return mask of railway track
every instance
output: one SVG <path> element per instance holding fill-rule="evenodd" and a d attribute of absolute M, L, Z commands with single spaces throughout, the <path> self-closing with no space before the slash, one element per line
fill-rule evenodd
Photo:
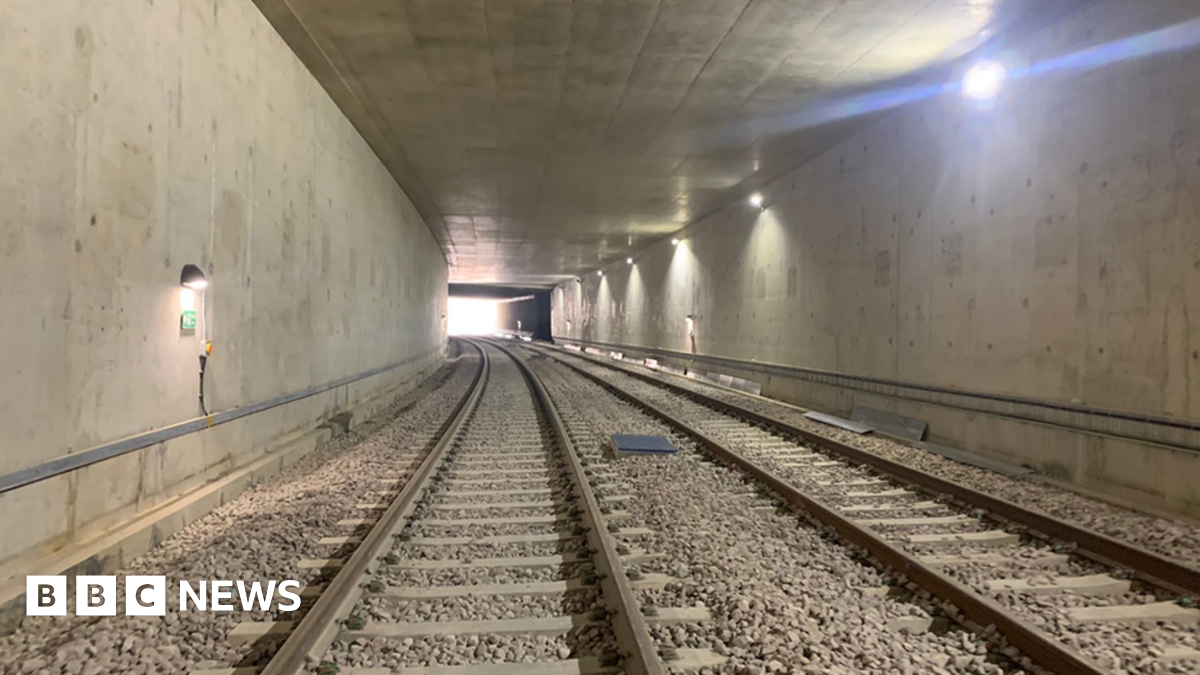
<path fill-rule="evenodd" d="M 396 476 L 381 476 L 380 502 L 362 506 L 377 515 L 345 521 L 352 533 L 327 542 L 332 546 L 353 548 L 348 558 L 320 562 L 336 573 L 326 586 L 305 589 L 313 604 L 298 625 L 268 623 L 240 625 L 231 637 L 263 640 L 289 635 L 261 673 L 383 673 L 401 669 L 414 674 L 463 675 L 581 675 L 622 672 L 632 675 L 660 675 L 667 671 L 647 625 L 686 619 L 667 613 L 646 618 L 636 599 L 637 582 L 627 577 L 623 565 L 656 557 L 621 541 L 619 499 L 602 500 L 592 486 L 605 478 L 598 453 L 580 453 L 574 446 L 546 391 L 522 362 L 496 346 L 471 342 L 482 353 L 481 369 L 471 390 L 451 417 L 440 440 L 398 491 L 387 489 Z M 677 665 L 696 668 L 722 661 L 704 650 L 672 650 L 664 655 Z"/>
<path fill-rule="evenodd" d="M 1195 672 L 1200 668 L 1199 613 L 1188 596 L 1200 595 L 1200 572 L 1167 558 L 823 438 L 753 410 L 593 358 L 531 347 L 648 411 L 707 447 L 716 457 L 747 472 L 787 502 L 809 514 L 901 576 L 899 582 L 941 600 L 950 616 L 996 641 L 1010 657 L 1029 660 L 1056 673 Z"/>

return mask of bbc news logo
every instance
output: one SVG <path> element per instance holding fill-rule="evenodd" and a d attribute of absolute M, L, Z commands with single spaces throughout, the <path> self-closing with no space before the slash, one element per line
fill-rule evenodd
<path fill-rule="evenodd" d="M 195 587 L 189 581 L 180 581 L 177 594 L 179 611 L 233 611 L 239 607 L 246 612 L 257 608 L 270 612 L 273 603 L 278 611 L 289 612 L 301 607 L 300 582 L 294 580 L 259 582 L 217 580 L 199 582 Z M 135 616 L 165 616 L 168 604 L 168 584 L 165 576 L 143 576 L 131 575 L 125 577 L 124 614 Z M 80 576 L 75 577 L 75 616 L 116 616 L 118 603 L 117 594 L 118 577 L 114 576 Z M 27 616 L 66 616 L 68 607 L 68 585 L 66 576 L 28 576 L 26 588 Z M 287 602 L 275 602 L 276 593 Z"/>

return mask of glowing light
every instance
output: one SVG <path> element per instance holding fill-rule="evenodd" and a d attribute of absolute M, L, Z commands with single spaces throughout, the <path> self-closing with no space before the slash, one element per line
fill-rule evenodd
<path fill-rule="evenodd" d="M 633 261 L 632 257 L 628 257 L 626 260 L 627 264 L 632 265 L 633 263 Z"/>
<path fill-rule="evenodd" d="M 603 271 L 601 270 L 597 270 L 597 276 L 603 276 Z"/>
<path fill-rule="evenodd" d="M 208 283 L 206 276 L 200 268 L 193 264 L 188 264 L 183 267 L 180 281 L 181 285 L 197 290 L 201 290 L 207 287 Z"/>
<path fill-rule="evenodd" d="M 721 134 L 712 134 L 713 150 L 717 143 L 749 142 L 766 135 L 775 135 L 887 110 L 948 94 L 968 96 L 968 87 L 974 89 L 978 83 L 973 75 L 948 81 L 894 87 L 850 96 L 809 101 L 797 110 L 784 114 L 747 121 L 731 126 Z M 1132 59 L 1200 48 L 1200 19 L 1192 19 L 1171 26 L 1115 40 L 1031 64 L 1023 64 L 1019 54 L 1002 54 L 997 58 L 1003 74 L 1000 83 L 1024 81 L 1059 72 L 1083 72 Z"/>
<path fill-rule="evenodd" d="M 488 335 L 497 332 L 499 323 L 498 301 L 491 299 L 450 297 L 448 305 L 448 334 L 453 335 Z"/>
<path fill-rule="evenodd" d="M 190 288 L 186 287 L 180 289 L 180 305 L 181 311 L 193 311 L 195 307 L 195 292 Z"/>
<path fill-rule="evenodd" d="M 1200 18 L 1146 33 L 1120 39 L 1032 65 L 1023 74 L 1029 76 L 1034 76 L 1052 72 L 1070 70 L 1088 70 L 1125 60 L 1157 54 L 1190 49 L 1200 45 Z"/>
<path fill-rule="evenodd" d="M 677 246 L 680 242 L 681 241 L 677 238 L 672 238 L 671 243 L 673 246 Z"/>
<path fill-rule="evenodd" d="M 757 208 L 762 208 L 764 201 L 764 196 L 760 193 L 753 193 L 749 198 L 749 203 L 753 206 Z"/>
<path fill-rule="evenodd" d="M 1007 76 L 1005 68 L 999 62 L 984 62 L 974 66 L 967 71 L 962 80 L 962 93 L 969 98 L 979 101 L 990 101 L 998 95 L 1001 87 Z"/>

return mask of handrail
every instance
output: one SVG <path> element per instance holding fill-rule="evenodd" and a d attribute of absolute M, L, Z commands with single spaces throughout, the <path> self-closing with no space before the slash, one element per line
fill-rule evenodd
<path fill-rule="evenodd" d="M 870 394 L 998 416 L 1059 426 L 1086 433 L 1097 433 L 1192 451 L 1200 451 L 1200 436 L 1194 442 L 1177 436 L 1181 434 L 1200 434 L 1200 421 L 1159 416 L 1007 394 L 991 393 L 868 376 L 815 368 L 708 354 L 698 354 L 657 347 L 612 343 L 555 336 L 555 343 L 601 348 L 627 353 L 632 352 L 685 361 L 702 363 L 770 375 L 776 375 Z M 1124 423 L 1147 425 L 1150 435 L 1112 426 Z M 1028 411 L 992 409 L 984 404 L 1003 404 L 1009 406 L 1028 406 Z M 879 390 L 883 387 L 908 390 L 931 395 L 927 397 Z M 962 401 L 938 400 L 935 396 L 956 397 Z M 1084 418 L 1096 419 L 1095 428 L 1089 427 Z M 1172 434 L 1171 438 L 1155 436 L 1155 433 Z M 842 380 L 846 384 L 838 384 L 832 380 Z M 1063 419 L 1052 419 L 1056 414 Z"/>
<path fill-rule="evenodd" d="M 215 413 L 94 447 L 81 452 L 67 455 L 0 476 L 0 494 L 24 487 L 141 449 L 217 426 L 319 394 L 400 368 L 427 357 L 443 348 L 440 346 L 394 363 L 303 390 L 264 401 Z"/>

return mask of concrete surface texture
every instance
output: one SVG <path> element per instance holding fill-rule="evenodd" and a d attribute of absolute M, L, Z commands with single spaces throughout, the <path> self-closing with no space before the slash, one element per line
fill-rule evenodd
<path fill-rule="evenodd" d="M 447 272 L 443 255 L 419 214 L 371 149 L 253 4 L 240 0 L 200 2 L 122 0 L 56 3 L 16 0 L 0 6 L 0 155 L 0 305 L 5 315 L 0 341 L 0 474 L 198 416 L 197 371 L 202 331 L 181 331 L 180 269 L 188 262 L 202 266 L 212 283 L 196 307 L 215 347 L 206 378 L 207 407 L 214 412 L 262 401 L 412 358 L 410 365 L 365 381 L 0 496 L 0 512 L 23 515 L 0 520 L 0 558 L 67 545 L 88 529 L 131 514 L 209 475 L 247 463 L 280 438 L 313 429 L 325 415 L 392 390 L 441 358 Z"/>
<path fill-rule="evenodd" d="M 686 316 L 693 315 L 696 351 L 970 390 L 1023 396 L 1195 420 L 1200 418 L 1200 322 L 1194 309 L 1200 302 L 1200 93 L 1200 50 L 1195 46 L 1092 68 L 1064 69 L 1010 82 L 996 106 L 982 112 L 950 93 L 893 114 L 763 188 L 764 211 L 744 202 L 716 213 L 680 233 L 678 247 L 662 240 L 624 261 L 557 286 L 554 333 L 607 342 L 692 350 Z M 1116 41 L 1200 18 L 1200 7 L 1181 0 L 1097 2 L 1031 34 L 1016 51 L 1017 61 L 1040 63 L 1066 54 L 1119 55 L 1129 44 Z M 1047 445 L 1028 445 L 1026 433 L 972 434 L 965 420 L 944 420 L 939 427 L 994 453 L 1047 461 Z M 1103 470 L 1087 439 L 1065 470 L 1072 475 Z M 1160 478 L 1180 471 L 1194 477 L 1200 465 L 1171 461 L 1154 471 Z"/>
<path fill-rule="evenodd" d="M 1081 0 L 984 0 L 504 0 L 255 0 L 385 161 L 444 244 L 455 281 L 552 283 L 625 253 L 729 203 L 836 142 L 864 121 L 858 118 L 804 129 L 792 123 L 797 116 L 819 117 L 819 100 L 832 93 L 885 86 L 890 80 L 948 62 L 1007 30 L 1052 16 Z"/>

